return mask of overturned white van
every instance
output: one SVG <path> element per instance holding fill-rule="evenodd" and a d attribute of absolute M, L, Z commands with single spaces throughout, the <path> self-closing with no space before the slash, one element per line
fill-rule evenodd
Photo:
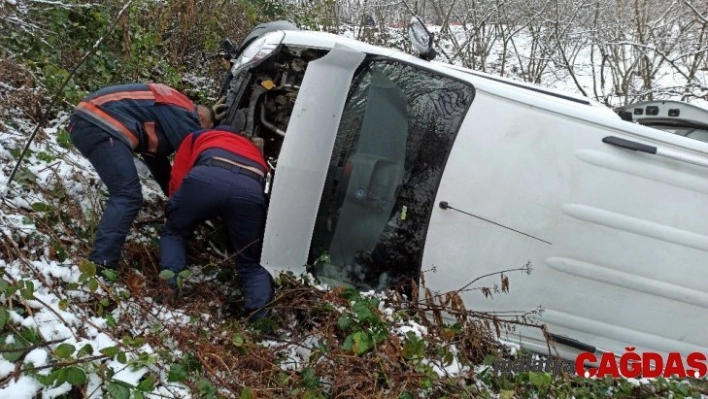
<path fill-rule="evenodd" d="M 234 125 L 263 142 L 264 151 L 275 172 L 268 189 L 269 199 L 262 263 L 273 272 L 308 270 L 323 281 L 345 284 L 364 290 L 391 288 L 425 272 L 426 286 L 439 292 L 458 290 L 477 277 L 531 263 L 533 272 L 510 274 L 511 291 L 488 298 L 475 289 L 462 292 L 467 308 L 503 314 L 543 311 L 532 316 L 552 333 L 558 353 L 571 359 L 580 351 L 623 353 L 628 345 L 637 351 L 680 352 L 708 351 L 708 336 L 704 332 L 708 310 L 708 144 L 622 120 L 616 113 L 594 101 L 500 78 L 322 32 L 267 29 L 233 54 L 233 67 L 225 88 L 231 110 L 221 124 Z M 505 338 L 537 352 L 547 352 L 547 343 L 539 329 L 519 329 Z"/>

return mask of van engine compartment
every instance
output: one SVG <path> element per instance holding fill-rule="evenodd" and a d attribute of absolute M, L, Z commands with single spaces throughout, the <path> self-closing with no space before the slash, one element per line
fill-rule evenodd
<path fill-rule="evenodd" d="M 226 103 L 228 107 L 228 115 L 219 123 L 228 125 L 240 130 L 256 142 L 262 143 L 264 157 L 271 167 L 275 169 L 287 128 L 308 63 L 325 55 L 327 51 L 282 46 L 267 58 L 239 70 L 232 77 L 228 87 Z"/>

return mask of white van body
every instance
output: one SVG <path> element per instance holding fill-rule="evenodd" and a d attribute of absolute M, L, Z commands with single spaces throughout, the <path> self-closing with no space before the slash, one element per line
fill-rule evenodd
<path fill-rule="evenodd" d="M 368 58 L 396 62 L 468 85 L 475 94 L 464 114 L 446 160 L 423 233 L 424 245 L 417 267 L 425 273 L 425 286 L 439 293 L 458 290 L 477 277 L 532 264 L 532 273 L 509 272 L 509 291 L 486 298 L 478 289 L 461 292 L 467 309 L 503 314 L 536 312 L 530 318 L 546 326 L 553 335 L 570 339 L 553 345 L 560 355 L 571 360 L 581 351 L 625 353 L 625 347 L 635 347 L 637 352 L 708 352 L 708 335 L 703 333 L 708 316 L 708 144 L 622 120 L 611 110 L 589 99 L 495 77 L 438 62 L 430 62 L 396 50 L 377 47 L 335 35 L 318 32 L 286 31 L 267 35 L 282 48 L 321 49 L 328 53 L 308 65 L 285 133 L 270 196 L 261 263 L 275 274 L 285 271 L 304 273 L 312 243 L 336 137 L 355 78 Z M 548 353 L 547 344 L 539 328 L 519 328 L 503 338 L 540 353 Z M 649 151 L 637 151 L 602 141 L 609 136 L 648 146 Z M 498 274 L 475 283 L 474 287 L 499 284 Z M 404 206 L 386 228 L 404 219 L 410 210 Z M 330 273 L 327 282 L 351 283 Z M 340 231 L 334 241 L 346 242 L 348 231 Z"/>

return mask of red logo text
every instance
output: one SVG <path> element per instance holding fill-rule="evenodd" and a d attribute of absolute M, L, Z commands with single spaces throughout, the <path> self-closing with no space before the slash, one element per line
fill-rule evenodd
<path fill-rule="evenodd" d="M 655 378 L 659 377 L 670 378 L 674 377 L 685 378 L 704 378 L 708 372 L 707 359 L 705 354 L 698 352 L 693 352 L 684 357 L 680 353 L 674 352 L 670 353 L 665 357 L 655 352 L 636 353 L 634 347 L 626 347 L 626 352 L 617 358 L 616 354 L 607 352 L 598 357 L 595 353 L 583 352 L 576 357 L 575 364 L 575 371 L 580 376 L 588 378 L 596 377 L 601 378 L 608 376 L 615 378 Z M 596 367 L 585 367 L 586 362 L 599 365 Z"/>

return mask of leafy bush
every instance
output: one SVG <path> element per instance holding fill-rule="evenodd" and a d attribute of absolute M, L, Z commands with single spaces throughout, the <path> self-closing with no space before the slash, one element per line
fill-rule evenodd
<path fill-rule="evenodd" d="M 86 94 L 106 85 L 150 81 L 159 81 L 185 91 L 202 101 L 206 99 L 205 92 L 189 92 L 195 88 L 183 79 L 185 72 L 207 75 L 218 81 L 224 72 L 223 65 L 216 56 L 222 39 L 229 37 L 238 41 L 252 25 L 254 19 L 240 17 L 249 13 L 246 7 L 237 2 L 212 0 L 201 1 L 185 0 L 164 3 L 147 0 L 135 0 L 123 15 L 112 32 L 107 32 L 123 5 L 124 1 L 110 0 L 98 3 L 85 0 L 67 0 L 60 4 L 40 2 L 24 4 L 20 1 L 20 7 L 27 12 L 16 14 L 23 28 L 18 30 L 9 19 L 0 18 L 0 40 L 4 44 L 0 58 L 11 57 L 26 65 L 36 78 L 34 85 L 43 87 L 50 93 L 56 92 L 80 61 L 105 34 L 104 39 L 61 93 L 63 107 L 68 107 L 76 103 Z"/>

